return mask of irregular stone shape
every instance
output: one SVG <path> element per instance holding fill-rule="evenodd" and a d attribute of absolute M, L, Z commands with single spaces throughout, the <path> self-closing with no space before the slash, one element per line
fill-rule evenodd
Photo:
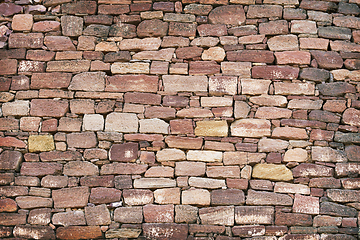
<path fill-rule="evenodd" d="M 193 206 L 187 205 L 175 205 L 175 222 L 178 223 L 192 223 L 196 222 L 198 213 L 198 208 Z"/>
<path fill-rule="evenodd" d="M 359 156 L 360 147 L 355 145 L 349 145 L 345 147 L 345 152 L 347 157 L 349 161 L 355 161 L 353 162 L 359 161 L 360 155 Z"/>
<path fill-rule="evenodd" d="M 55 149 L 55 147 L 54 140 L 52 135 L 30 135 L 28 139 L 28 144 L 29 152 L 40 152 L 51 151 Z"/>
<path fill-rule="evenodd" d="M 13 230 L 13 232 L 14 236 L 18 238 L 33 239 L 56 239 L 54 230 L 49 226 L 15 226 Z"/>
<path fill-rule="evenodd" d="M 330 148 L 331 147 L 322 147 L 314 146 L 313 145 L 311 155 L 312 153 L 312 160 L 323 162 L 346 162 L 347 160 L 346 156 L 345 156 L 344 152 Z"/>
<path fill-rule="evenodd" d="M 0 212 L 16 212 L 17 210 L 17 204 L 13 199 L 7 198 L 5 198 L 0 200 Z"/>
<path fill-rule="evenodd" d="M 83 34 L 84 35 L 91 36 L 102 37 L 106 37 L 108 36 L 110 27 L 98 24 L 91 24 L 84 29 Z"/>
<path fill-rule="evenodd" d="M 243 24 L 245 21 L 245 13 L 242 6 L 240 5 L 236 5 L 232 6 L 223 6 L 217 7 L 210 12 L 209 16 L 209 20 L 211 24 L 225 24 L 238 26 Z"/>
<path fill-rule="evenodd" d="M 62 33 L 64 36 L 69 36 L 74 37 L 82 35 L 83 25 L 83 19 L 84 18 L 80 17 L 73 16 L 67 15 L 61 17 L 61 21 Z"/>
<path fill-rule="evenodd" d="M 28 222 L 33 225 L 41 225 L 45 226 L 49 224 L 51 221 L 51 209 L 49 208 L 41 208 L 39 209 L 34 209 L 29 212 Z"/>
<path fill-rule="evenodd" d="M 10 2 L 11 3 L 1 3 L 0 6 L 0 14 L 6 17 L 11 16 L 18 13 L 22 12 L 23 8 L 22 6 L 18 5 L 15 4 Z"/>
<path fill-rule="evenodd" d="M 237 79 L 236 77 L 220 76 L 211 76 L 209 79 L 209 94 L 212 95 L 218 96 L 227 95 L 235 95 L 237 92 Z"/>
<path fill-rule="evenodd" d="M 60 239 L 67 239 L 71 240 L 80 239 L 92 239 L 101 238 L 102 236 L 102 232 L 100 226 L 70 226 L 66 227 L 61 227 L 57 228 L 56 233 L 56 237 Z"/>
<path fill-rule="evenodd" d="M 327 192 L 327 196 L 333 201 L 342 203 L 347 202 L 358 202 L 360 197 L 360 191 L 356 190 L 348 190 L 332 189 L 328 189 Z"/>
<path fill-rule="evenodd" d="M 258 143 L 258 151 L 261 152 L 278 152 L 283 150 L 287 148 L 289 145 L 288 141 L 278 139 L 274 139 L 262 138 Z"/>
<path fill-rule="evenodd" d="M 55 225 L 61 225 L 67 227 L 67 226 L 78 225 L 86 225 L 85 216 L 84 217 L 84 212 L 80 210 L 76 210 L 78 211 L 73 211 L 65 212 L 55 213 L 52 218 L 52 223 Z"/>
<path fill-rule="evenodd" d="M 282 35 L 273 37 L 268 40 L 268 46 L 271 51 L 297 51 L 299 50 L 299 46 L 298 39 L 296 35 L 288 34 L 290 35 Z"/>
<path fill-rule="evenodd" d="M 138 25 L 137 30 L 137 35 L 140 37 L 165 37 L 163 36 L 167 35 L 168 29 L 168 23 L 157 19 L 152 19 L 154 20 L 147 20 L 143 21 Z"/>
<path fill-rule="evenodd" d="M 282 7 L 277 5 L 250 5 L 247 14 L 247 18 L 263 18 L 282 17 Z"/>
<path fill-rule="evenodd" d="M 12 137 L 0 137 L 0 146 L 11 147 L 26 148 L 26 144 L 22 141 L 16 138 Z"/>
<path fill-rule="evenodd" d="M 113 131 L 129 133 L 138 131 L 138 119 L 136 115 L 137 114 L 123 113 L 115 113 L 115 112 L 107 115 L 105 123 L 105 131 Z"/>
<path fill-rule="evenodd" d="M 271 21 L 259 24 L 259 33 L 262 34 L 269 35 L 273 35 L 288 34 L 289 32 L 288 27 L 289 29 L 288 22 L 285 20 L 274 20 L 276 21 Z M 284 9 L 284 15 L 287 10 L 288 9 Z M 285 19 L 285 16 L 284 17 Z"/>
<path fill-rule="evenodd" d="M 141 229 L 123 228 L 119 229 L 108 229 L 110 230 L 106 231 L 105 236 L 107 238 L 138 238 L 142 231 Z"/>
<path fill-rule="evenodd" d="M 225 51 L 220 47 L 211 47 L 208 49 L 203 51 L 202 56 L 201 55 L 202 60 L 207 60 L 211 61 L 213 60 L 219 62 L 223 61 L 225 57 Z"/>
<path fill-rule="evenodd" d="M 314 110 L 310 112 L 309 117 L 310 120 L 314 120 L 318 121 L 325 122 L 339 123 L 341 118 L 334 113 L 329 112 L 320 110 Z"/>
<path fill-rule="evenodd" d="M 153 196 L 153 192 L 150 190 L 131 189 L 127 190 L 125 189 L 123 192 L 123 197 L 126 204 L 132 206 L 140 205 L 144 205 L 152 203 L 154 198 Z M 137 220 L 142 222 L 142 216 L 140 221 L 140 218 Z"/>
<path fill-rule="evenodd" d="M 144 173 L 147 169 L 148 166 L 145 164 L 141 164 L 122 163 L 113 163 L 111 164 L 106 164 L 102 166 L 100 173 L 101 175 L 118 174 L 140 174 Z"/>
<path fill-rule="evenodd" d="M 360 121 L 360 111 L 355 109 L 356 108 L 349 108 L 343 112 L 343 117 L 342 121 L 346 124 L 348 124 L 352 126 L 360 126 L 359 119 Z"/>
<path fill-rule="evenodd" d="M 169 124 L 165 122 L 166 121 L 156 118 L 152 118 L 154 119 L 143 119 L 139 120 L 140 127 L 139 128 L 139 132 L 142 133 L 153 133 L 168 134 L 169 132 Z"/>
<path fill-rule="evenodd" d="M 110 213 L 105 204 L 100 205 L 91 207 L 85 207 L 85 216 L 87 224 L 91 226 L 102 225 L 107 225 L 111 223 L 110 214 Z"/>
<path fill-rule="evenodd" d="M 356 133 L 348 133 L 336 132 L 334 138 L 335 142 L 352 143 L 360 143 L 360 134 Z"/>
<path fill-rule="evenodd" d="M 202 224 L 218 225 L 233 226 L 234 224 L 234 207 L 232 206 L 220 206 L 222 207 L 217 207 L 201 208 L 199 211 L 199 215 Z"/>
<path fill-rule="evenodd" d="M 20 173 L 22 174 L 20 175 L 35 176 L 43 176 L 52 174 L 56 175 L 57 174 L 62 173 L 62 164 L 56 163 L 52 163 L 34 162 L 24 162 L 21 167 Z"/>
<path fill-rule="evenodd" d="M 66 13 L 70 15 L 81 14 L 91 14 L 89 15 L 95 14 L 96 10 L 97 4 L 91 1 L 83 1 L 81 2 L 67 3 L 61 6 L 62 13 Z"/>
<path fill-rule="evenodd" d="M 192 46 L 207 47 L 212 47 L 216 46 L 219 42 L 219 39 L 215 37 L 198 37 L 200 38 L 195 38 L 191 43 Z"/>
<path fill-rule="evenodd" d="M 171 239 L 175 240 L 176 239 L 186 239 L 188 234 L 188 225 L 186 224 L 164 223 L 144 223 L 143 225 L 142 223 L 143 232 L 144 236 L 151 238 L 155 238 L 160 240 Z"/>
<path fill-rule="evenodd" d="M 228 135 L 228 126 L 226 121 L 198 121 L 195 130 L 195 135 L 200 136 L 217 136 L 224 137 Z"/>
<path fill-rule="evenodd" d="M 339 204 L 331 202 L 324 202 L 320 204 L 320 214 L 325 215 L 335 216 L 344 217 L 355 217 L 357 214 L 357 210 L 354 208 Z"/>
<path fill-rule="evenodd" d="M 289 139 L 301 140 L 302 139 L 308 139 L 308 136 L 306 130 L 304 129 L 289 127 L 277 127 L 273 130 L 272 137 L 276 138 Z"/>
<path fill-rule="evenodd" d="M 318 33 L 319 37 L 321 37 L 331 39 L 350 40 L 351 38 L 351 30 L 347 28 L 338 27 L 332 26 L 328 26 L 326 27 L 319 27 L 318 29 Z M 323 49 L 326 50 L 328 49 Z"/>
<path fill-rule="evenodd" d="M 202 151 L 193 150 L 189 150 L 187 154 L 187 160 L 199 161 L 210 162 L 221 162 L 222 160 L 222 152 L 210 151 L 206 151 L 202 150 Z"/>
<path fill-rule="evenodd" d="M 118 23 L 111 26 L 109 30 L 109 36 L 116 37 L 130 38 L 134 38 L 137 36 L 136 31 L 136 26 L 132 24 L 120 23 L 122 24 Z"/>
<path fill-rule="evenodd" d="M 333 175 L 334 169 L 329 167 L 314 164 L 306 163 L 302 163 L 296 167 L 292 169 L 293 175 L 295 177 L 332 177 Z"/>
<path fill-rule="evenodd" d="M 308 214 L 312 214 L 314 215 L 319 214 L 320 209 L 319 198 L 310 196 L 304 196 L 299 194 L 295 194 L 295 197 L 293 207 L 293 212 L 300 213 Z"/>
<path fill-rule="evenodd" d="M 255 116 L 256 118 L 267 119 L 277 119 L 290 118 L 292 114 L 292 111 L 288 109 L 279 108 L 273 107 L 260 107 L 256 112 Z"/>
<path fill-rule="evenodd" d="M 253 78 L 274 79 L 297 79 L 299 72 L 299 68 L 292 67 L 286 66 L 254 66 L 252 69 L 252 76 Z"/>
<path fill-rule="evenodd" d="M 104 91 L 105 85 L 105 73 L 103 72 L 84 72 L 86 73 L 81 73 L 76 75 L 73 77 L 69 87 L 68 86 L 69 90 L 91 91 Z"/>
<path fill-rule="evenodd" d="M 22 155 L 20 152 L 16 151 L 5 150 L 5 151 L 1 153 L 0 158 L 0 169 L 3 170 L 14 170 L 18 171 L 20 167 L 20 165 L 22 161 Z"/>
<path fill-rule="evenodd" d="M 312 216 L 307 214 L 295 213 L 288 213 L 280 212 L 275 214 L 275 223 L 276 225 L 295 226 L 302 226 L 304 227 L 313 225 L 312 224 Z"/>
<path fill-rule="evenodd" d="M 74 45 L 69 37 L 61 36 L 46 36 L 44 39 L 44 43 L 48 48 L 49 50 L 56 51 L 74 51 L 76 50 Z"/>
<path fill-rule="evenodd" d="M 326 51 L 321 51 L 313 50 L 315 51 L 310 51 L 310 52 L 312 56 L 317 62 L 319 66 L 320 67 L 326 69 L 334 69 L 341 68 L 343 64 L 343 61 L 341 57 L 337 52 L 330 51 L 324 52 Z"/>
<path fill-rule="evenodd" d="M 167 149 L 162 149 L 162 150 L 157 152 L 156 156 L 156 160 L 160 162 L 171 161 L 178 161 L 185 160 L 186 158 L 185 154 L 182 150 L 176 149 L 171 149 L 165 148 Z"/>
<path fill-rule="evenodd" d="M 236 120 L 231 126 L 231 132 L 232 136 L 247 137 L 257 137 L 270 136 L 270 123 L 268 120 L 252 119 L 242 119 L 240 120 Z"/>
<path fill-rule="evenodd" d="M 15 199 L 19 207 L 23 209 L 41 208 L 43 207 L 47 208 L 52 207 L 53 201 L 51 198 L 46 198 L 30 196 L 20 196 Z"/>
<path fill-rule="evenodd" d="M 210 205 L 210 193 L 208 190 L 200 189 L 191 189 L 183 191 L 182 190 L 182 195 L 181 197 L 183 206 L 187 204 L 190 205 L 206 206 Z"/>
<path fill-rule="evenodd" d="M 154 193 L 155 203 L 162 204 L 180 204 L 180 192 L 181 194 L 180 188 L 167 188 L 163 189 L 159 189 L 154 191 Z"/>
<path fill-rule="evenodd" d="M 290 206 L 294 203 L 291 197 L 287 195 L 263 191 L 260 191 L 248 190 L 248 196 L 247 194 L 246 204 L 249 205 L 275 205 Z"/>
<path fill-rule="evenodd" d="M 64 165 L 63 174 L 69 176 L 81 176 L 94 175 L 98 175 L 99 171 L 98 167 L 94 164 L 89 162 L 83 161 L 71 161 L 73 162 L 68 162 L 68 163 Z"/>
<path fill-rule="evenodd" d="M 285 165 L 267 164 L 258 164 L 253 168 L 252 177 L 256 178 L 265 179 L 276 181 L 288 181 L 293 179 L 292 171 L 288 169 Z"/>
<path fill-rule="evenodd" d="M 125 143 L 121 144 L 113 144 L 111 148 L 110 147 L 109 158 L 112 161 L 128 162 L 132 162 L 137 159 L 138 155 L 138 148 L 139 148 L 137 143 Z"/>
<path fill-rule="evenodd" d="M 57 208 L 75 208 L 80 207 L 78 208 L 84 207 L 87 205 L 90 193 L 89 192 L 89 188 L 87 187 L 75 187 L 71 188 L 65 188 L 57 190 L 53 190 L 52 192 L 52 196 L 54 203 L 54 207 Z M 72 202 L 67 200 L 72 199 Z"/>
<path fill-rule="evenodd" d="M 360 27 L 360 22 L 359 18 L 352 16 L 345 16 L 341 17 L 335 17 L 333 21 L 334 25 L 337 26 L 341 27 L 352 28 L 359 29 Z"/>
<path fill-rule="evenodd" d="M 114 212 L 114 221 L 122 223 L 142 223 L 143 219 L 143 214 L 142 207 L 118 207 L 120 208 L 116 208 Z"/>
<path fill-rule="evenodd" d="M 273 224 L 274 222 L 274 207 L 270 206 L 239 206 L 235 207 L 235 220 L 236 224 L 244 225 L 247 224 Z"/>
<path fill-rule="evenodd" d="M 170 61 L 173 56 L 175 49 L 173 48 L 165 48 L 167 49 L 162 49 L 158 51 L 144 51 L 137 53 L 133 56 L 133 59 L 144 60 L 166 61 Z"/>

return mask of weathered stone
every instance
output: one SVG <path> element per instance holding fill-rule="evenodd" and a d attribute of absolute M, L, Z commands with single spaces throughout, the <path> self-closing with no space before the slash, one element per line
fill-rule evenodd
<path fill-rule="evenodd" d="M 274 20 L 276 21 L 272 21 L 261 23 L 259 25 L 259 33 L 261 34 L 270 35 L 287 34 L 289 33 L 288 26 L 288 22 L 284 20 Z M 287 9 L 284 9 L 284 15 L 285 15 L 285 11 L 287 11 Z M 283 17 L 285 18 L 285 16 Z"/>
<path fill-rule="evenodd" d="M 292 171 L 288 169 L 285 165 L 267 164 L 257 164 L 253 169 L 252 175 L 254 178 L 267 179 L 275 181 L 288 181 L 293 179 Z"/>
<path fill-rule="evenodd" d="M 292 170 L 294 178 L 295 177 L 332 177 L 333 175 L 334 169 L 329 167 L 313 164 L 307 163 L 303 163 L 299 165 Z"/>
<path fill-rule="evenodd" d="M 312 159 L 316 161 L 325 162 L 346 162 L 347 160 L 346 156 L 345 156 L 344 152 L 327 147 L 319 147 L 316 146 L 312 147 Z"/>
<path fill-rule="evenodd" d="M 125 39 L 121 41 L 119 46 L 120 50 L 125 50 L 134 51 L 138 50 L 142 51 L 153 50 L 158 50 L 161 44 L 161 39 L 159 38 L 146 38 L 142 39 Z"/>
<path fill-rule="evenodd" d="M 196 222 L 198 213 L 198 208 L 193 206 L 187 205 L 175 205 L 175 222 L 178 223 L 192 223 Z"/>
<path fill-rule="evenodd" d="M 106 117 L 105 126 L 105 131 L 116 131 L 128 133 L 135 132 L 139 131 L 138 130 L 138 119 L 136 115 L 135 114 L 125 113 L 111 113 Z"/>
<path fill-rule="evenodd" d="M 282 15 L 282 9 L 284 9 L 280 6 L 274 5 L 250 5 L 247 14 L 247 18 L 264 18 L 277 17 L 281 17 Z"/>
<path fill-rule="evenodd" d="M 49 72 L 87 72 L 90 68 L 90 61 L 88 60 L 65 60 L 61 61 L 51 61 L 47 63 L 47 67 L 46 71 Z"/>
<path fill-rule="evenodd" d="M 148 204 L 143 207 L 143 211 L 144 219 L 145 222 L 160 223 L 169 222 L 173 222 L 174 220 L 174 205 L 158 205 Z"/>
<path fill-rule="evenodd" d="M 287 151 L 286 152 L 283 159 L 284 162 L 306 162 L 308 158 L 308 154 L 306 150 L 299 148 L 292 148 L 294 149 L 290 149 Z"/>
<path fill-rule="evenodd" d="M 1 7 L 1 9 L 0 14 L 7 17 L 7 16 L 11 16 L 18 13 L 22 12 L 23 8 L 22 6 L 14 4 L 15 3 L 9 2 L 11 3 L 5 3 L 5 2 L 0 5 Z"/>
<path fill-rule="evenodd" d="M 196 24 L 186 23 L 170 22 L 169 27 L 168 35 L 173 36 L 193 37 L 197 36 L 196 35 Z"/>
<path fill-rule="evenodd" d="M 184 224 L 166 223 L 144 223 L 142 226 L 143 230 L 143 234 L 147 237 L 154 238 L 161 240 L 170 239 L 186 239 L 188 234 L 188 225 Z"/>
<path fill-rule="evenodd" d="M 17 204 L 13 199 L 7 198 L 5 198 L 0 200 L 0 212 L 16 212 L 18 208 L 17 209 Z"/>
<path fill-rule="evenodd" d="M 318 35 L 321 37 L 331 39 L 350 40 L 351 36 L 351 30 L 347 28 L 338 27 L 332 26 L 329 26 L 325 27 L 319 27 L 318 31 Z M 326 49 L 321 49 L 324 50 L 328 50 Z"/>
<path fill-rule="evenodd" d="M 229 226 L 233 226 L 234 224 L 234 207 L 230 206 L 225 206 L 223 207 L 219 207 L 201 208 L 199 211 L 199 216 L 201 220 L 202 224 L 221 225 Z"/>
<path fill-rule="evenodd" d="M 287 195 L 269 192 L 259 191 L 249 190 L 246 202 L 246 204 L 251 205 L 280 205 L 287 206 L 292 205 L 292 198 Z"/>
<path fill-rule="evenodd" d="M 61 21 L 62 33 L 64 36 L 70 36 L 74 37 L 75 36 L 79 36 L 82 34 L 83 26 L 83 18 L 74 16 L 73 16 L 66 15 L 61 17 Z"/>
<path fill-rule="evenodd" d="M 357 215 L 357 210 L 354 208 L 331 202 L 324 202 L 320 204 L 320 214 L 325 215 L 335 216 L 346 217 L 353 217 Z"/>
<path fill-rule="evenodd" d="M 84 161 L 74 161 L 72 162 L 68 162 L 68 163 L 64 165 L 63 173 L 68 176 L 81 176 L 94 175 L 98 175 L 99 171 L 97 166 L 92 163 Z"/>
<path fill-rule="evenodd" d="M 195 38 L 191 43 L 192 46 L 207 47 L 213 47 L 217 45 L 219 43 L 219 39 L 215 37 L 198 37 L 200 38 Z M 201 26 L 203 26 L 202 24 Z"/>
<path fill-rule="evenodd" d="M 290 35 L 292 34 L 288 35 L 282 35 L 273 37 L 268 40 L 268 46 L 271 51 L 298 51 L 299 49 L 298 39 L 296 35 Z"/>
<path fill-rule="evenodd" d="M 61 227 L 57 228 L 56 233 L 56 237 L 60 239 L 69 239 L 73 240 L 78 239 L 92 239 L 101 238 L 102 236 L 102 232 L 100 226 L 70 226 L 66 227 Z"/>
<path fill-rule="evenodd" d="M 152 19 L 154 20 L 146 20 L 141 22 L 137 28 L 137 35 L 140 37 L 162 37 L 166 35 L 167 35 L 168 29 L 168 23 L 157 19 Z"/>
<path fill-rule="evenodd" d="M 136 37 L 137 36 L 136 31 L 136 26 L 132 24 L 120 23 L 122 24 L 118 23 L 111 26 L 109 30 L 109 36 L 115 37 L 132 38 Z"/>
<path fill-rule="evenodd" d="M 299 68 L 292 67 L 286 66 L 254 66 L 252 69 L 252 76 L 253 78 L 274 79 L 297 79 L 299 72 Z"/>
<path fill-rule="evenodd" d="M 206 76 L 191 76 L 169 75 L 164 75 L 163 78 L 164 90 L 168 92 L 183 92 L 181 91 L 190 92 L 202 92 L 207 91 L 208 84 L 208 80 Z"/>
<path fill-rule="evenodd" d="M 96 225 L 107 225 L 111 223 L 110 214 L 110 213 L 105 204 L 100 205 L 91 207 L 85 207 L 85 216 L 87 224 L 91 226 Z"/>
<path fill-rule="evenodd" d="M 209 17 L 209 22 L 213 24 L 226 24 L 238 26 L 243 24 L 245 21 L 245 13 L 242 6 L 240 5 L 236 5 L 232 6 L 221 6 L 214 9 L 210 12 Z"/>
<path fill-rule="evenodd" d="M 169 132 L 169 124 L 167 123 L 163 120 L 156 118 L 152 118 L 154 119 L 143 119 L 139 120 L 140 127 L 139 128 L 139 132 L 142 133 L 157 133 L 168 134 Z"/>
<path fill-rule="evenodd" d="M 182 150 L 174 149 L 164 149 L 162 150 L 157 152 L 156 157 L 157 161 L 161 162 L 168 161 L 178 161 L 185 160 L 186 158 L 185 154 Z"/>
<path fill-rule="evenodd" d="M 81 2 L 67 3 L 61 6 L 62 13 L 66 13 L 70 15 L 75 14 L 91 14 L 89 15 L 95 14 L 97 6 L 97 5 L 95 2 L 91 1 L 83 1 Z"/>
<path fill-rule="evenodd" d="M 40 208 L 38 209 L 34 209 L 29 212 L 28 222 L 33 225 L 41 225 L 45 226 L 49 224 L 51 221 L 51 209 L 49 208 Z"/>
<path fill-rule="evenodd" d="M 317 62 L 321 68 L 330 69 L 332 69 L 341 68 L 343 64 L 343 61 L 341 57 L 338 53 L 334 52 L 314 51 L 310 51 L 310 52 L 312 56 Z"/>
<path fill-rule="evenodd" d="M 91 132 L 85 132 L 81 133 L 71 133 L 67 135 L 67 143 L 69 147 L 80 148 L 92 148 L 96 147 L 97 142 L 96 138 L 95 133 Z"/>
<path fill-rule="evenodd" d="M 158 78 L 157 76 L 135 75 L 126 75 L 124 76 L 120 75 L 116 75 L 114 76 L 110 76 L 106 78 L 106 86 L 105 91 L 116 92 L 129 92 L 133 91 L 144 92 L 155 92 L 157 91 L 158 83 Z"/>
<path fill-rule="evenodd" d="M 308 136 L 305 130 L 305 129 L 296 128 L 290 127 L 277 127 L 273 130 L 272 137 L 276 138 L 289 139 L 298 139 L 296 140 L 304 139 L 308 139 Z"/>
<path fill-rule="evenodd" d="M 203 52 L 201 56 L 202 60 L 209 60 L 209 61 L 213 60 L 219 62 L 223 61 L 225 57 L 225 51 L 220 47 L 211 47 Z"/>
<path fill-rule="evenodd" d="M 211 76 L 209 79 L 209 94 L 212 95 L 218 96 L 225 95 L 235 95 L 237 92 L 237 79 L 236 77 L 216 76 Z"/>
<path fill-rule="evenodd" d="M 200 149 L 202 145 L 203 141 L 202 138 L 195 138 L 183 137 L 173 136 L 170 136 L 166 137 L 165 141 L 170 148 L 191 149 Z"/>
<path fill-rule="evenodd" d="M 123 197 L 126 204 L 132 206 L 149 204 L 153 202 L 153 194 L 151 190 L 131 189 L 127 190 L 124 190 L 123 193 Z M 138 221 L 142 222 L 142 218 L 141 216 L 141 221 L 138 215 L 137 217 Z M 126 215 L 125 213 L 125 215 L 124 218 Z"/>
<path fill-rule="evenodd" d="M 218 64 L 214 61 L 191 61 L 189 67 L 189 74 L 192 75 L 211 75 L 215 74 L 220 73 L 220 65 Z"/>
<path fill-rule="evenodd" d="M 214 205 L 241 205 L 245 203 L 245 197 L 244 192 L 238 189 L 220 189 L 218 190 L 213 190 L 211 193 L 211 204 Z"/>
<path fill-rule="evenodd" d="M 310 53 L 306 52 L 298 51 L 286 51 L 282 52 L 276 52 L 275 55 L 277 62 L 277 64 L 305 64 L 309 65 L 311 60 L 311 56 Z"/>
<path fill-rule="evenodd" d="M 141 229 L 123 228 L 119 228 L 121 229 L 110 229 L 106 231 L 105 236 L 107 238 L 138 238 L 140 234 L 142 231 Z"/>
<path fill-rule="evenodd" d="M 295 194 L 295 196 L 293 208 L 293 212 L 299 213 L 312 214 L 314 215 L 319 214 L 320 208 L 319 202 L 319 198 L 310 196 L 304 196 L 299 194 Z"/>
<path fill-rule="evenodd" d="M 114 221 L 122 223 L 142 223 L 143 219 L 142 207 L 119 207 L 121 208 L 116 208 L 114 212 Z"/>
<path fill-rule="evenodd" d="M 76 75 L 73 77 L 69 87 L 69 90 L 93 91 L 104 91 L 105 85 L 105 73 L 103 72 L 84 72 L 86 73 L 81 73 Z"/>
<path fill-rule="evenodd" d="M 147 168 L 147 165 L 145 164 L 140 165 L 136 164 L 126 163 L 114 163 L 110 164 L 107 164 L 102 166 L 100 173 L 101 175 L 116 174 L 141 174 L 145 172 Z"/>
<path fill-rule="evenodd" d="M 183 206 L 184 205 L 189 204 L 189 205 L 193 205 L 206 206 L 210 205 L 210 193 L 208 190 L 200 189 L 192 189 L 188 190 L 182 191 L 182 195 L 181 197 Z"/>
<path fill-rule="evenodd" d="M 20 165 L 22 161 L 22 155 L 21 153 L 17 151 L 12 151 L 6 150 L 0 154 L 0 169 L 3 170 L 14 170 L 18 171 L 20 167 Z"/>
<path fill-rule="evenodd" d="M 132 162 L 137 159 L 138 155 L 138 144 L 136 143 L 126 143 L 122 144 L 113 144 L 110 150 L 109 155 L 109 159 L 112 161 L 128 162 Z"/>
<path fill-rule="evenodd" d="M 137 53 L 133 56 L 133 59 L 144 60 L 148 60 L 165 61 L 169 61 L 172 59 L 175 49 L 173 48 L 165 48 L 167 49 L 162 49 L 158 51 L 144 51 Z"/>
<path fill-rule="evenodd" d="M 216 189 L 220 188 L 225 187 L 225 181 L 220 179 L 203 178 L 197 177 L 190 177 L 189 180 L 189 184 L 191 187 L 202 188 L 212 189 Z"/>
<path fill-rule="evenodd" d="M 278 152 L 283 150 L 287 148 L 289 145 L 288 141 L 278 139 L 274 139 L 262 138 L 258 143 L 258 151 L 261 152 Z"/>
<path fill-rule="evenodd" d="M 52 207 L 53 201 L 51 198 L 46 198 L 30 196 L 20 196 L 15 199 L 19 207 L 23 209 L 28 209 L 45 207 L 50 208 Z"/>
<path fill-rule="evenodd" d="M 274 222 L 274 208 L 269 206 L 270 207 L 262 206 L 238 206 L 240 207 L 235 207 L 235 220 L 236 224 L 271 224 Z"/>
<path fill-rule="evenodd" d="M 54 206 L 55 208 L 78 207 L 84 207 L 87 205 L 89 196 L 90 195 L 88 187 L 75 187 L 73 188 L 66 188 L 52 191 L 52 197 L 54 202 Z M 68 199 L 72 199 L 72 201 L 68 201 Z"/>
<path fill-rule="evenodd" d="M 231 133 L 233 136 L 248 137 L 257 137 L 270 136 L 270 123 L 268 120 L 252 119 L 242 119 L 234 122 L 231 126 Z"/>
<path fill-rule="evenodd" d="M 312 219 L 311 215 L 298 213 L 288 213 L 280 212 L 275 214 L 275 223 L 276 225 L 295 226 L 311 226 L 312 224 Z"/>
<path fill-rule="evenodd" d="M 227 60 L 232 61 L 248 62 L 267 63 L 273 63 L 275 59 L 274 56 L 273 52 L 265 50 L 240 50 L 236 51 L 228 51 L 227 54 Z"/>
<path fill-rule="evenodd" d="M 274 192 L 283 193 L 297 193 L 307 195 L 311 194 L 310 193 L 310 189 L 308 186 L 301 184 L 296 184 L 281 182 L 277 182 L 275 183 Z"/>
<path fill-rule="evenodd" d="M 327 192 L 327 196 L 333 201 L 342 203 L 347 202 L 355 202 L 359 201 L 360 193 L 358 190 L 348 190 L 332 189 L 328 189 Z"/>
<path fill-rule="evenodd" d="M 151 189 L 158 188 L 175 187 L 176 185 L 176 181 L 172 179 L 164 178 L 141 178 L 139 179 L 135 179 L 134 182 L 134 188 L 147 188 Z"/>
<path fill-rule="evenodd" d="M 49 226 L 15 226 L 13 230 L 13 233 L 15 237 L 29 239 L 55 239 L 55 233 L 53 229 Z"/>
<path fill-rule="evenodd" d="M 203 151 L 193 150 L 189 150 L 187 154 L 187 160 L 199 161 L 208 162 L 221 162 L 222 160 L 222 154 L 221 152 L 211 151 Z"/>
<path fill-rule="evenodd" d="M 176 164 L 175 171 L 175 175 L 178 176 L 201 176 L 205 175 L 205 169 L 206 163 L 202 162 L 177 162 Z"/>

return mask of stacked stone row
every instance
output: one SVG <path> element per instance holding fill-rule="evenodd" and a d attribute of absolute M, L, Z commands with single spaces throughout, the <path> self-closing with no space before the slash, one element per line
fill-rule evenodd
<path fill-rule="evenodd" d="M 205 239 L 228 240 L 242 239 L 273 240 L 313 239 L 318 240 L 353 240 L 359 237 L 360 181 L 360 89 L 360 1 L 259 0 L 186 0 L 178 1 L 118 0 L 80 1 L 65 0 L 5 1 L 0 6 L 0 238 L 34 239 Z"/>

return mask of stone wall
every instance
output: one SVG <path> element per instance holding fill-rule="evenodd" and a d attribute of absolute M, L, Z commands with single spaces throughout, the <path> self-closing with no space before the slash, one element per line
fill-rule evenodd
<path fill-rule="evenodd" d="M 124 239 L 128 238 L 149 239 L 229 240 L 242 239 L 271 240 L 356 240 L 359 232 L 360 186 L 360 16 L 359 0 L 302 1 L 298 0 L 210 0 L 155 1 L 146 0 L 7 0 L 0 4 L 0 197 L 0 237 L 23 239 Z"/>

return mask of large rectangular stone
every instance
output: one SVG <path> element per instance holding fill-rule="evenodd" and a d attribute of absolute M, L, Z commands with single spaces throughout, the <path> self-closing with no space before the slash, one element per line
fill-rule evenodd
<path fill-rule="evenodd" d="M 64 60 L 62 61 L 51 61 L 47 63 L 47 66 L 46 71 L 49 72 L 85 72 L 89 71 L 90 67 L 90 61 L 88 60 Z"/>
<path fill-rule="evenodd" d="M 51 88 L 49 89 L 67 88 L 69 85 L 71 80 L 72 74 L 68 73 L 54 72 L 52 73 L 34 73 L 32 74 L 30 88 L 33 89 Z"/>
<path fill-rule="evenodd" d="M 274 207 L 270 206 L 237 206 L 239 207 L 235 207 L 235 220 L 236 224 L 244 225 L 249 224 L 273 224 L 274 222 L 274 214 L 275 212 Z"/>
<path fill-rule="evenodd" d="M 218 225 L 233 226 L 234 224 L 234 207 L 232 206 L 219 206 L 221 207 L 217 207 L 201 208 L 199 211 L 199 215 L 202 224 Z"/>
<path fill-rule="evenodd" d="M 158 77 L 156 76 L 138 75 L 117 75 L 113 76 L 110 76 L 106 78 L 106 84 L 105 91 L 114 92 L 129 92 L 133 91 L 144 92 L 156 92 L 158 89 Z"/>
<path fill-rule="evenodd" d="M 231 132 L 232 136 L 247 137 L 257 137 L 270 136 L 271 132 L 270 129 L 271 125 L 269 121 L 268 120 L 252 119 L 242 119 L 234 122 L 231 126 Z"/>
<path fill-rule="evenodd" d="M 208 87 L 208 78 L 205 76 L 191 76 L 169 75 L 164 75 L 163 77 L 164 91 L 169 92 L 206 92 Z"/>
<path fill-rule="evenodd" d="M 87 206 L 90 194 L 89 189 L 88 187 L 75 187 L 73 188 L 66 188 L 52 191 L 52 197 L 54 201 L 54 207 L 57 208 L 72 208 L 83 207 Z M 71 201 L 68 200 L 71 199 Z"/>

